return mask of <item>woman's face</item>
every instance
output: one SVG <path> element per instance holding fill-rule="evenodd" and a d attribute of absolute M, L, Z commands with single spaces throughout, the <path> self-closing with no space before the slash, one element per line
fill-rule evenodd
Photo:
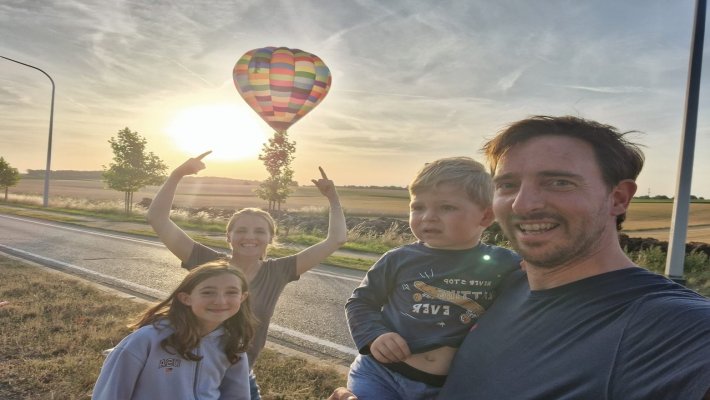
<path fill-rule="evenodd" d="M 259 216 L 245 214 L 237 218 L 227 236 L 227 240 L 235 254 L 244 257 L 253 256 L 261 259 L 266 253 L 266 248 L 272 241 L 272 237 L 269 224 L 265 219 Z"/>

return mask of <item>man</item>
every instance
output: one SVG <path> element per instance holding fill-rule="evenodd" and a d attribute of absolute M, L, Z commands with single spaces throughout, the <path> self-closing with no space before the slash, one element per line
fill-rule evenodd
<path fill-rule="evenodd" d="M 495 184 L 493 208 L 501 228 L 524 260 L 524 270 L 512 273 L 495 303 L 472 329 L 457 353 L 439 399 L 689 399 L 710 399 L 710 300 L 668 280 L 634 265 L 619 245 L 617 234 L 636 189 L 635 180 L 643 166 L 643 153 L 615 128 L 579 118 L 537 116 L 514 123 L 484 145 Z M 346 398 L 340 390 L 331 399 Z"/>

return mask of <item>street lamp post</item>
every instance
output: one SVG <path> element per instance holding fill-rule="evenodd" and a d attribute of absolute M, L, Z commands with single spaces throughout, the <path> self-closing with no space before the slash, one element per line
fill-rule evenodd
<path fill-rule="evenodd" d="M 701 76 L 707 0 L 696 0 L 695 16 L 694 20 L 686 95 L 684 129 L 681 139 L 681 151 L 679 159 L 678 178 L 674 202 L 665 271 L 666 276 L 679 283 L 685 283 L 684 272 L 684 265 L 687 235 L 687 231 L 693 163 L 699 103 L 700 81 Z"/>
<path fill-rule="evenodd" d="M 48 145 L 46 166 L 44 184 L 43 206 L 48 207 L 49 185 L 49 180 L 51 164 L 52 135 L 55 89 L 55 85 L 51 76 L 41 69 L 37 67 L 3 56 L 0 56 L 1 58 L 29 67 L 38 70 L 48 77 L 52 85 L 52 90 L 50 114 L 49 126 Z"/>

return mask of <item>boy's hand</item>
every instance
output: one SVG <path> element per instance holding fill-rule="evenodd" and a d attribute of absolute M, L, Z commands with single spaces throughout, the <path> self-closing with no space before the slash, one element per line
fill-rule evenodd
<path fill-rule="evenodd" d="M 181 177 L 183 176 L 195 174 L 201 170 L 206 168 L 204 162 L 201 160 L 212 152 L 211 150 L 189 159 L 175 169 L 174 173 Z"/>
<path fill-rule="evenodd" d="M 338 196 L 333 181 L 328 179 L 328 178 L 322 167 L 318 167 L 321 174 L 322 178 L 317 180 L 313 179 L 311 180 L 319 190 L 326 198 L 331 199 Z"/>
<path fill-rule="evenodd" d="M 357 400 L 357 397 L 345 387 L 339 387 L 335 389 L 331 395 L 327 400 Z"/>
<path fill-rule="evenodd" d="M 371 343 L 370 348 L 371 353 L 380 363 L 390 363 L 403 361 L 411 355 L 408 345 L 404 339 L 398 334 L 394 332 L 390 332 L 380 336 Z"/>

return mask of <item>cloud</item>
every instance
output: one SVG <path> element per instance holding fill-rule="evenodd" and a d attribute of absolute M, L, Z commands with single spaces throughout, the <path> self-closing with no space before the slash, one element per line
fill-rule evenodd
<path fill-rule="evenodd" d="M 32 97 L 25 94 L 21 91 L 19 87 L 10 85 L 10 82 L 4 81 L 6 82 L 1 81 L 3 86 L 0 86 L 0 106 L 26 106 L 32 104 Z M 0 63 L 5 62 L 5 60 L 0 60 Z"/>
<path fill-rule="evenodd" d="M 635 94 L 648 92 L 647 88 L 626 86 L 614 87 L 591 87 L 583 86 L 567 85 L 566 88 L 583 91 L 595 92 L 595 93 L 618 94 Z"/>
<path fill-rule="evenodd" d="M 502 91 L 506 91 L 513 87 L 515 83 L 522 75 L 526 67 L 522 67 L 517 69 L 506 76 L 504 76 L 498 81 L 498 85 Z"/>

